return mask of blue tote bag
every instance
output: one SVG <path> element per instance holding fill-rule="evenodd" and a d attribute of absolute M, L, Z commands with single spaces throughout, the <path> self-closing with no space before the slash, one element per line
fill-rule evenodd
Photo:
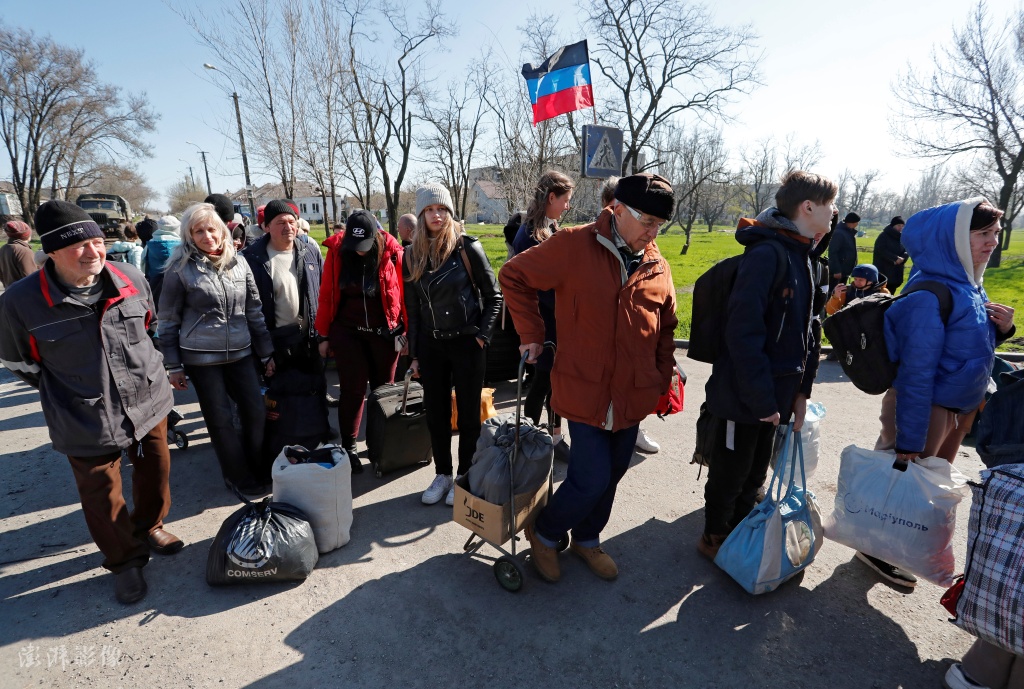
<path fill-rule="evenodd" d="M 799 440 L 799 431 L 794 432 L 790 423 L 785 432 L 780 456 L 784 461 L 778 461 L 764 500 L 749 513 L 724 541 L 714 561 L 748 592 L 755 595 L 772 591 L 802 570 L 812 562 L 823 540 L 822 524 L 813 494 L 807 490 L 802 444 Z"/>

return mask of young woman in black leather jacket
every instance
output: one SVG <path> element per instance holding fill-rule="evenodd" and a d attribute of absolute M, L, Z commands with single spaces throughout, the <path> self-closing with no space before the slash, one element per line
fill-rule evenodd
<path fill-rule="evenodd" d="M 417 226 L 412 245 L 407 249 L 403 266 L 406 308 L 409 322 L 409 349 L 414 375 L 421 380 L 436 472 L 435 478 L 422 497 L 424 504 L 434 504 L 445 498 L 448 505 L 454 502 L 451 443 L 450 393 L 454 385 L 457 401 L 459 440 L 457 477 L 468 471 L 480 431 L 480 406 L 485 360 L 484 352 L 501 307 L 501 297 L 496 280 L 485 253 L 476 239 L 462 233 L 461 226 L 455 222 L 451 196 L 446 188 L 438 184 L 429 184 L 417 190 Z"/>

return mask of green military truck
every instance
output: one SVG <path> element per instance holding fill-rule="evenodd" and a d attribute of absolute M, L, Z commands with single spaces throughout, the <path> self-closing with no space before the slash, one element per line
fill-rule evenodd
<path fill-rule="evenodd" d="M 79 195 L 76 200 L 76 205 L 84 209 L 103 230 L 106 237 L 105 241 L 108 246 L 118 240 L 118 228 L 122 223 L 129 222 L 133 219 L 133 213 L 127 200 L 120 196 L 109 194 L 95 194 L 91 193 Z"/>

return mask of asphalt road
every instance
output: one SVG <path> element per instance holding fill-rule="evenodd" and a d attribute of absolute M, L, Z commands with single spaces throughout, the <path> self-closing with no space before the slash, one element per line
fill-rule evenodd
<path fill-rule="evenodd" d="M 210 541 L 237 501 L 224 490 L 194 395 L 178 393 L 192 447 L 172 452 L 172 508 L 167 527 L 189 543 L 181 554 L 153 560 L 145 571 L 151 592 L 139 605 L 121 607 L 113 598 L 112 581 L 87 533 L 67 461 L 50 448 L 36 393 L 0 369 L 0 688 L 37 686 L 226 687 L 646 687 L 939 688 L 946 665 L 966 651 L 972 639 L 951 625 L 939 602 L 941 589 L 924 582 L 910 595 L 882 583 L 843 546 L 827 541 L 806 574 L 772 593 L 753 598 L 694 550 L 702 525 L 703 480 L 689 461 L 694 446 L 694 425 L 709 367 L 679 358 L 689 377 L 685 412 L 663 422 L 651 417 L 643 426 L 663 445 L 658 455 L 638 455 L 621 484 L 603 546 L 618 562 L 621 576 L 613 583 L 597 579 L 572 554 L 563 554 L 561 583 L 547 585 L 529 567 L 525 589 L 513 595 L 497 587 L 489 561 L 461 554 L 469 532 L 451 521 L 451 508 L 421 505 L 419 495 L 433 477 L 426 467 L 377 479 L 368 471 L 354 478 L 355 516 L 351 543 L 322 557 L 312 576 L 302 584 L 254 584 L 215 589 L 206 586 L 204 572 Z M 810 482 L 823 514 L 831 512 L 841 449 L 850 443 L 870 447 L 877 433 L 880 398 L 859 393 L 833 364 L 823 362 L 814 397 L 827 406 L 819 468 Z M 956 466 L 973 477 L 982 467 L 974 451 L 964 451 Z M 963 503 L 954 545 L 962 565 L 968 504 Z M 510 411 L 511 384 L 498 389 L 499 411 Z"/>

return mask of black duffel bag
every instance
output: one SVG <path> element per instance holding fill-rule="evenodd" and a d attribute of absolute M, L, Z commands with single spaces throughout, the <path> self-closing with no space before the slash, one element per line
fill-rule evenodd
<path fill-rule="evenodd" d="M 310 523 L 302 511 L 287 503 L 274 502 L 268 497 L 257 503 L 248 501 L 224 522 L 213 541 L 208 556 L 206 576 L 208 584 L 213 586 L 252 582 L 304 580 L 312 571 L 318 560 L 318 552 Z"/>

